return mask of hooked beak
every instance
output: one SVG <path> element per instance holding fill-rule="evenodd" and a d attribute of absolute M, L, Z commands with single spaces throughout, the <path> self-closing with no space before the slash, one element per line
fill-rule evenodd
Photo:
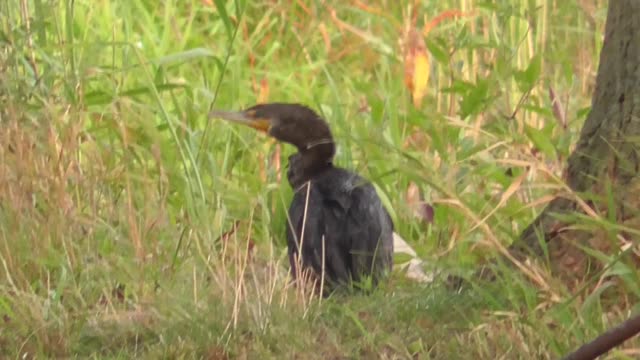
<path fill-rule="evenodd" d="M 209 119 L 218 118 L 248 126 L 260 131 L 264 132 L 268 132 L 271 125 L 270 119 L 266 118 L 261 118 L 255 117 L 255 113 L 252 111 L 222 111 L 214 110 L 209 113 Z"/>

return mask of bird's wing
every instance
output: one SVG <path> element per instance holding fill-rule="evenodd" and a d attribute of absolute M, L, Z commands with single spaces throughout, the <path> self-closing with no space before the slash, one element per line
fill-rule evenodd
<path fill-rule="evenodd" d="M 316 274 L 325 274 L 325 284 L 346 283 L 352 280 L 359 281 L 364 274 L 372 274 L 375 283 L 383 272 L 390 269 L 392 263 L 393 243 L 393 225 L 389 215 L 382 205 L 374 187 L 370 184 L 358 181 L 356 186 L 348 185 L 356 183 L 350 180 L 358 179 L 351 174 L 347 182 L 335 181 L 346 186 L 319 186 L 312 185 L 308 193 L 305 186 L 295 194 L 289 211 L 290 223 L 287 230 L 290 263 L 295 277 L 297 268 L 296 255 L 301 254 L 300 258 L 303 268 L 311 267 Z M 341 178 L 339 173 L 335 178 Z"/>
<path fill-rule="evenodd" d="M 354 280 L 360 280 L 363 274 L 372 274 L 375 282 L 383 272 L 390 270 L 392 265 L 393 243 L 393 223 L 388 213 L 381 202 L 374 188 L 370 183 L 355 187 L 350 193 L 350 206 L 347 212 L 346 223 L 347 236 L 350 247 L 352 268 L 351 270 Z"/>
<path fill-rule="evenodd" d="M 313 185 L 307 195 L 306 186 L 294 195 L 289 212 L 290 223 L 287 227 L 287 234 L 289 259 L 294 276 L 296 277 L 299 261 L 303 268 L 311 267 L 315 274 L 320 275 L 324 273 L 326 278 L 324 279 L 327 284 L 349 280 L 349 262 L 348 249 L 338 242 L 342 238 L 340 220 L 335 214 L 337 204 L 331 204 Z M 301 255 L 299 260 L 295 259 Z"/>

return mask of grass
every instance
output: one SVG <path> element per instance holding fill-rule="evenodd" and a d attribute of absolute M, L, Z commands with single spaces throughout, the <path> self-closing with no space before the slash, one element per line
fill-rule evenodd
<path fill-rule="evenodd" d="M 328 118 L 339 144 L 336 162 L 373 179 L 394 220 L 397 230 L 432 268 L 465 274 L 512 242 L 552 196 L 563 192 L 561 173 L 590 105 L 606 13 L 605 2 L 523 1 L 493 2 L 458 0 L 411 5 L 381 0 L 372 2 L 206 1 L 73 1 L 9 0 L 0 9 L 0 164 L 0 354 L 7 358 L 327 358 L 554 359 L 629 316 L 640 295 L 640 282 L 629 252 L 602 251 L 594 243 L 614 244 L 621 234 L 637 234 L 632 225 L 619 224 L 614 216 L 585 217 L 587 263 L 604 271 L 551 273 L 551 263 L 528 266 L 537 281 L 529 281 L 523 272 L 509 269 L 493 285 L 475 281 L 461 293 L 448 290 L 441 280 L 425 285 L 406 279 L 400 270 L 370 296 L 337 296 L 318 301 L 288 287 L 284 233 L 290 189 L 282 178 L 283 164 L 291 150 L 249 130 L 205 119 L 209 109 L 239 109 L 260 101 L 293 101 L 307 103 Z M 425 37 L 430 76 L 425 96 L 417 107 L 405 82 L 403 51 L 410 45 L 405 32 L 413 14 L 415 29 L 444 14 Z M 630 359 L 638 352 L 636 339 L 608 357 Z M 416 215 L 422 201 L 434 209 L 433 221 Z"/>

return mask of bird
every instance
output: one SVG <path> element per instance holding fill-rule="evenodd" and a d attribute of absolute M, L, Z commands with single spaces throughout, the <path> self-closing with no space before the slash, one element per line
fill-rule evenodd
<path fill-rule="evenodd" d="M 336 146 L 328 123 L 308 106 L 297 103 L 265 103 L 255 105 L 241 111 L 228 111 L 214 110 L 209 113 L 209 119 L 217 118 L 245 125 L 267 134 L 277 140 L 294 146 L 298 150 L 288 157 L 287 179 L 294 192 L 288 211 L 286 238 L 291 275 L 294 281 L 304 277 L 311 280 L 320 291 L 327 292 L 340 288 L 374 289 L 391 272 L 393 265 L 393 238 L 394 224 L 372 183 L 354 172 L 334 165 Z"/>

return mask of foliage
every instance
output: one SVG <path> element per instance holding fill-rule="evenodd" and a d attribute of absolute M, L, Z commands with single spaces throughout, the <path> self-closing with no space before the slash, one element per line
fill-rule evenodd
<path fill-rule="evenodd" d="M 284 234 L 290 190 L 282 176 L 289 149 L 249 130 L 206 120 L 209 109 L 238 109 L 261 101 L 296 101 L 313 106 L 329 120 L 339 144 L 336 163 L 356 170 L 375 182 L 399 232 L 434 269 L 463 274 L 508 245 L 552 196 L 563 188 L 560 174 L 588 110 L 604 27 L 605 2 L 507 1 L 457 0 L 407 3 L 382 0 L 368 2 L 210 1 L 75 1 L 9 0 L 0 6 L 0 242 L 0 353 L 9 357 L 78 357 L 331 358 L 555 358 L 627 316 L 639 296 L 640 282 L 626 257 L 585 249 L 607 269 L 568 286 L 541 267 L 537 284 L 512 269 L 495 284 L 472 283 L 472 288 L 456 294 L 440 283 L 414 284 L 397 271 L 389 282 L 369 296 L 337 296 L 320 301 L 287 286 Z M 628 229 L 606 217 L 585 224 L 607 240 Z"/>

